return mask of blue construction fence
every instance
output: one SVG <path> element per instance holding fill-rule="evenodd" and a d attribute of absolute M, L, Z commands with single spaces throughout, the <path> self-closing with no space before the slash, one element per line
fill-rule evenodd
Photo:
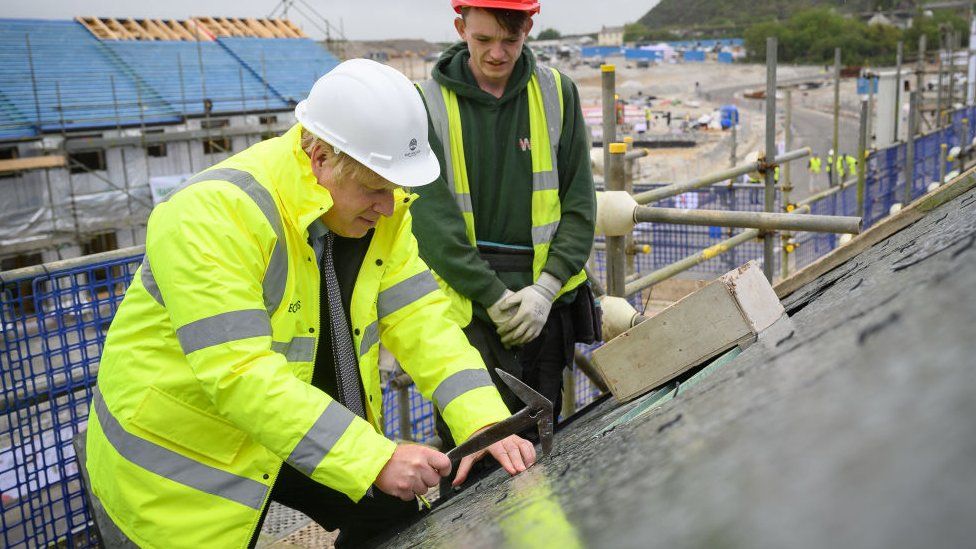
<path fill-rule="evenodd" d="M 857 211 L 856 184 L 851 179 L 838 191 L 811 205 L 811 214 L 863 216 L 863 229 L 869 228 L 890 214 L 895 204 L 905 205 L 907 147 L 905 143 L 897 143 L 886 148 L 870 152 L 866 161 L 864 200 L 864 212 Z M 963 149 L 971 145 L 975 136 L 976 106 L 968 106 L 951 112 L 947 126 L 915 137 L 910 193 L 912 201 L 926 193 L 932 183 L 942 184 L 940 174 L 947 174 L 960 169 L 958 161 L 946 159 L 944 165 L 940 166 L 941 145 L 945 144 L 948 151 L 958 146 Z M 801 268 L 837 247 L 841 235 L 822 233 L 801 233 L 798 239 L 796 266 Z"/>
<path fill-rule="evenodd" d="M 73 437 L 86 429 L 93 386 L 97 377 L 98 365 L 109 326 L 142 259 L 142 254 L 48 273 L 27 280 L 0 281 L 0 347 L 2 390 L 0 425 L 0 548 L 46 547 L 93 547 L 97 544 L 72 443 Z M 411 386 L 410 394 L 413 440 L 428 441 L 434 436 L 433 406 Z M 400 438 L 396 390 L 388 383 L 384 390 L 385 432 L 390 438 Z M 579 408 L 600 394 L 584 375 L 576 372 L 574 392 Z"/>

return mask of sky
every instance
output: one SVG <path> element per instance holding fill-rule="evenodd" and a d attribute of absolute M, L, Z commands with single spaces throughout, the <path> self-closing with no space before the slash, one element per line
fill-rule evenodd
<path fill-rule="evenodd" d="M 432 41 L 449 41 L 457 38 L 452 23 L 454 16 L 449 0 L 293 0 L 289 17 L 314 39 L 324 35 L 322 22 L 303 16 L 301 12 L 311 13 L 307 6 L 312 6 L 336 27 L 341 27 L 350 40 L 371 40 L 391 38 L 420 38 Z M 19 18 L 70 19 L 79 16 L 185 19 L 193 16 L 266 17 L 280 5 L 278 0 L 0 0 L 0 18 Z M 565 34 L 596 32 L 603 26 L 617 26 L 636 21 L 660 0 L 542 0 L 542 11 L 535 19 L 534 35 L 544 28 L 554 28 Z"/>

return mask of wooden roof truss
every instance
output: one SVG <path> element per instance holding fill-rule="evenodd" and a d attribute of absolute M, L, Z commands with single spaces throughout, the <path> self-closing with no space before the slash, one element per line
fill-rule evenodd
<path fill-rule="evenodd" d="M 126 19 L 91 17 L 79 17 L 75 19 L 100 40 L 173 41 L 208 41 L 221 37 L 290 38 L 305 38 L 307 37 L 291 20 L 281 19 L 230 18 L 220 17 L 196 17 L 186 20 L 139 19 L 130 18 Z"/>

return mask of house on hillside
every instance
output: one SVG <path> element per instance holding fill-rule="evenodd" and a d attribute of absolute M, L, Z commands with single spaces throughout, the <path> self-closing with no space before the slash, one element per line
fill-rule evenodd
<path fill-rule="evenodd" d="M 623 45 L 624 27 L 609 27 L 603 26 L 598 35 L 597 46 L 617 46 L 619 47 Z"/>

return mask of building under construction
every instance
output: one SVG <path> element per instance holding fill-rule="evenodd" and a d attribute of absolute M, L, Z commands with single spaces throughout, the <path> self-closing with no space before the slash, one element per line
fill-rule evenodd
<path fill-rule="evenodd" d="M 0 203 L 0 271 L 141 244 L 151 206 L 188 176 L 289 127 L 294 121 L 292 111 L 317 79 L 338 63 L 337 58 L 286 19 L 244 19 L 197 17 L 185 20 L 122 19 L 79 17 L 75 20 L 0 20 L 0 49 L 3 60 L 0 82 L 0 176 L 4 198 Z"/>

